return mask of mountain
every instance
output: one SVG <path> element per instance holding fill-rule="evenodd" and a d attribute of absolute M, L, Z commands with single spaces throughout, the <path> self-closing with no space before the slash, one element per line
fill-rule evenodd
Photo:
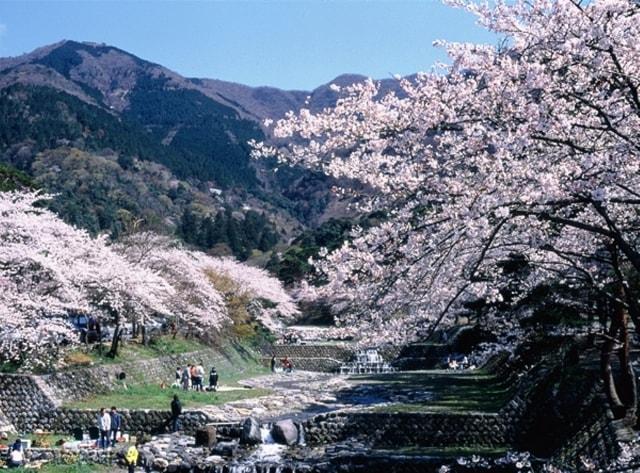
<path fill-rule="evenodd" d="M 162 66 L 146 61 L 118 48 L 103 44 L 62 41 L 17 57 L 0 59 L 0 161 L 31 177 L 43 189 L 57 193 L 53 206 L 69 221 L 94 232 L 108 231 L 116 235 L 137 220 L 181 235 L 187 242 L 247 257 L 255 249 L 266 251 L 279 241 L 289 241 L 307 226 L 350 214 L 344 205 L 333 198 L 329 190 L 335 183 L 325 177 L 297 169 L 286 169 L 274 174 L 275 163 L 251 161 L 247 141 L 267 139 L 262 126 L 263 118 L 280 118 L 288 111 L 306 107 L 317 110 L 334 105 L 338 95 L 326 84 L 312 91 L 287 91 L 269 87 L 253 87 L 212 79 L 186 78 Z M 343 86 L 365 79 L 361 75 L 342 75 L 331 82 Z M 397 89 L 397 81 L 382 80 L 383 90 Z M 216 215 L 226 234 L 212 230 Z"/>

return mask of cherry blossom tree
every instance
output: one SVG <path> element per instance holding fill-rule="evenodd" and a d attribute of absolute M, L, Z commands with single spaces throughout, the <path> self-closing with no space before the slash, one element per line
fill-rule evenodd
<path fill-rule="evenodd" d="M 205 331 L 210 330 L 218 331 L 225 323 L 229 323 L 223 296 L 209 282 L 205 273 L 208 256 L 203 253 L 184 249 L 180 243 L 167 237 L 148 232 L 140 232 L 128 236 L 115 245 L 115 249 L 127 259 L 132 265 L 150 270 L 162 276 L 173 288 L 171 295 L 165 302 L 170 309 L 174 323 L 187 330 Z"/>
<path fill-rule="evenodd" d="M 78 336 L 73 334 L 68 315 L 71 311 L 81 311 L 101 317 L 112 317 L 117 325 L 121 319 L 136 319 L 152 313 L 168 313 L 170 309 L 163 303 L 173 289 L 161 278 L 151 271 L 134 267 L 110 249 L 104 237 L 92 238 L 87 232 L 72 227 L 38 204 L 49 197 L 35 192 L 0 193 L 0 285 L 0 353 L 5 360 L 38 362 L 55 356 L 60 345 L 76 343 Z"/>
<path fill-rule="evenodd" d="M 504 275 L 499 265 L 516 253 L 536 267 L 528 284 L 533 286 L 564 271 L 581 275 L 603 291 L 614 278 L 621 289 L 613 294 L 640 331 L 640 315 L 632 306 L 639 298 L 627 275 L 640 272 L 638 241 L 638 206 L 640 202 L 640 6 L 631 0 L 598 0 L 584 4 L 568 0 L 477 3 L 459 1 L 449 2 L 476 14 L 480 24 L 504 37 L 501 46 L 438 43 L 448 50 L 452 65 L 399 82 L 403 93 L 380 96 L 376 82 L 369 81 L 346 88 L 335 107 L 314 114 L 304 109 L 275 123 L 274 136 L 292 143 L 279 149 L 254 142 L 256 157 L 276 155 L 281 161 L 314 169 L 341 178 L 355 179 L 373 188 L 372 197 L 360 196 L 362 210 L 385 210 L 388 219 L 376 228 L 354 231 L 353 240 L 316 263 L 328 282 L 318 293 L 334 300 L 340 313 L 337 323 L 349 329 L 358 326 L 371 342 L 401 342 L 431 331 L 470 298 L 500 301 Z M 625 340 L 626 320 L 617 314 L 608 335 L 615 343 Z M 605 248 L 610 256 L 604 263 L 597 256 Z"/>
<path fill-rule="evenodd" d="M 127 237 L 116 246 L 119 252 L 124 255 L 131 264 L 143 266 L 156 272 L 169 281 L 177 295 L 167 302 L 176 316 L 176 321 L 189 329 L 218 329 L 230 321 L 225 304 L 225 296 L 218 291 L 208 275 L 223 275 L 235 282 L 235 290 L 241 291 L 260 304 L 257 314 L 263 324 L 270 328 L 277 328 L 286 320 L 290 320 L 298 314 L 297 307 L 280 282 L 263 270 L 243 264 L 229 258 L 217 258 L 198 251 L 187 250 L 180 242 L 148 232 L 140 232 Z"/>

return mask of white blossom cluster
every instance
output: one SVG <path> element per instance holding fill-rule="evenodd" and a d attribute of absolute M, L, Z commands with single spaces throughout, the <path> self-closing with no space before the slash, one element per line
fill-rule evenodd
<path fill-rule="evenodd" d="M 422 72 L 413 79 L 399 79 L 403 94 L 381 95 L 373 80 L 342 89 L 336 107 L 316 113 L 304 109 L 274 123 L 273 134 L 292 143 L 279 149 L 260 143 L 253 143 L 255 157 L 277 156 L 281 161 L 310 168 L 340 178 L 356 179 L 376 190 L 368 204 L 387 213 L 386 222 L 368 230 L 355 229 L 352 240 L 314 263 L 329 282 L 315 293 L 332 301 L 340 314 L 339 325 L 357 331 L 371 343 L 406 341 L 443 322 L 466 301 L 480 299 L 500 303 L 505 282 L 500 264 L 514 254 L 522 255 L 533 269 L 524 286 L 533 288 L 552 279 L 571 285 L 587 283 L 602 290 L 609 282 L 598 252 L 608 247 L 637 274 L 640 269 L 638 243 L 640 184 L 640 8 L 632 0 L 598 0 L 582 4 L 568 0 L 502 1 L 478 4 L 461 0 L 450 3 L 471 10 L 484 26 L 504 37 L 503 46 L 442 43 L 453 61 L 444 74 Z"/>
<path fill-rule="evenodd" d="M 93 239 L 86 231 L 72 227 L 40 205 L 48 196 L 33 192 L 0 193 L 0 358 L 6 361 L 28 361 L 34 364 L 55 358 L 61 346 L 75 343 L 77 339 L 68 314 L 80 312 L 93 315 L 110 323 L 143 322 L 152 316 L 174 321 L 178 327 L 205 332 L 218 330 L 225 324 L 230 323 L 224 298 L 216 289 L 207 275 L 211 272 L 227 275 L 252 296 L 265 302 L 260 315 L 266 325 L 277 317 L 288 319 L 297 314 L 297 308 L 278 281 L 263 271 L 231 260 L 214 258 L 200 252 L 190 251 L 168 238 L 145 232 L 133 235 L 111 246 L 104 235 Z"/>

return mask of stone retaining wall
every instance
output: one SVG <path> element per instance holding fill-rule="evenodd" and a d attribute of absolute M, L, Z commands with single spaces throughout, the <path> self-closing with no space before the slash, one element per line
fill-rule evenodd
<path fill-rule="evenodd" d="M 297 370 L 321 372 L 328 372 L 328 373 L 337 371 L 344 361 L 327 358 L 289 358 L 292 362 L 294 369 Z M 271 358 L 269 357 L 263 357 L 260 361 L 263 366 L 268 367 L 270 366 Z M 279 358 L 276 366 L 280 367 L 280 360 Z"/>
<path fill-rule="evenodd" d="M 272 353 L 275 355 L 279 366 L 280 360 L 286 357 L 292 362 L 294 369 L 309 371 L 330 372 L 337 371 L 340 366 L 351 359 L 354 353 L 351 347 L 346 345 L 304 344 L 281 344 L 275 345 L 264 351 L 260 362 L 265 366 L 270 366 Z"/>
<path fill-rule="evenodd" d="M 309 344 L 278 344 L 272 346 L 271 353 L 264 353 L 264 357 L 269 356 L 273 353 L 278 359 L 286 357 L 295 358 L 326 358 L 347 361 L 353 356 L 353 349 L 345 345 L 331 345 L 319 344 L 315 345 Z"/>
<path fill-rule="evenodd" d="M 0 431 L 5 425 L 20 432 L 32 432 L 37 429 L 61 433 L 69 433 L 72 428 L 79 427 L 86 429 L 96 423 L 97 412 L 61 408 L 62 401 L 72 401 L 107 392 L 118 386 L 117 374 L 123 372 L 129 375 L 126 379 L 127 383 L 145 382 L 158 383 L 163 382 L 173 382 L 176 367 L 200 361 L 207 366 L 216 365 L 224 359 L 224 353 L 211 350 L 200 351 L 132 362 L 81 368 L 43 376 L 8 374 L 0 374 L 0 413 L 4 412 L 5 422 L 0 414 Z M 125 414 L 131 432 L 159 432 L 161 425 L 166 424 L 170 414 L 163 411 L 132 411 Z M 190 429 L 197 424 L 208 421 L 208 417 L 197 411 L 185 413 L 185 428 Z"/>
<path fill-rule="evenodd" d="M 15 428 L 7 416 L 3 413 L 1 409 L 0 410 L 0 432 L 15 432 Z"/>
<path fill-rule="evenodd" d="M 586 419 L 583 425 L 552 457 L 551 462 L 556 466 L 574 471 L 578 470 L 581 464 L 581 457 L 591 460 L 600 468 L 604 468 L 620 454 L 616 424 L 612 414 L 602 402 L 601 408 L 596 410 L 590 418 Z"/>
<path fill-rule="evenodd" d="M 72 432 L 74 428 L 82 428 L 86 433 L 89 428 L 97 425 L 99 410 L 63 409 L 53 410 L 48 416 L 42 416 L 39 420 L 40 428 L 46 431 L 63 434 Z M 152 410 L 120 410 L 123 422 L 122 431 L 135 435 L 164 433 L 169 425 L 171 417 L 170 411 Z M 195 410 L 186 411 L 180 416 L 181 430 L 192 436 L 199 427 L 215 420 L 203 412 Z"/>
<path fill-rule="evenodd" d="M 332 372 L 338 371 L 339 367 L 344 363 L 353 359 L 357 350 L 355 347 L 345 344 L 277 344 L 263 351 L 263 355 L 261 361 L 264 366 L 270 366 L 271 354 L 275 354 L 278 361 L 286 357 L 290 359 L 295 369 L 309 371 Z M 377 350 L 385 361 L 390 362 L 396 359 L 401 351 L 400 347 L 389 346 L 380 348 Z"/>
<path fill-rule="evenodd" d="M 497 414 L 465 414 L 407 413 L 332 413 L 317 416 L 305 424 L 306 440 L 309 445 L 317 445 L 329 442 L 343 441 L 349 438 L 355 438 L 372 443 L 374 447 L 411 446 L 436 447 L 500 447 L 511 443 L 512 439 L 507 437 L 508 430 L 504 427 L 506 420 Z"/>
<path fill-rule="evenodd" d="M 54 403 L 40 388 L 35 380 L 35 376 L 4 374 L 0 374 L 0 408 L 11 423 L 18 431 L 32 431 L 42 426 L 39 423 L 40 417 L 56 410 L 56 406 Z"/>

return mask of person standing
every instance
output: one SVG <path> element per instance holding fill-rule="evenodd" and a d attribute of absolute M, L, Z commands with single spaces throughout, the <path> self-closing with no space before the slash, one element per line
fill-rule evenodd
<path fill-rule="evenodd" d="M 175 380 L 176 386 L 179 386 L 181 381 L 182 373 L 182 368 L 178 366 L 176 369 L 175 374 Z"/>
<path fill-rule="evenodd" d="M 109 445 L 109 438 L 111 427 L 111 417 L 105 408 L 101 408 L 100 413 L 98 420 L 98 427 L 100 431 L 100 448 L 107 448 Z"/>
<path fill-rule="evenodd" d="M 190 372 L 189 367 L 185 367 L 182 372 L 181 378 L 183 391 L 184 389 L 186 392 L 189 388 L 190 380 Z"/>
<path fill-rule="evenodd" d="M 175 394 L 171 403 L 171 411 L 172 415 L 171 420 L 171 424 L 172 432 L 178 432 L 178 423 L 179 417 L 182 412 L 182 406 L 177 394 Z"/>
<path fill-rule="evenodd" d="M 218 374 L 216 370 L 215 366 L 213 366 L 210 371 L 209 378 L 209 386 L 210 390 L 217 391 L 218 378 Z"/>
<path fill-rule="evenodd" d="M 201 392 L 204 390 L 203 381 L 205 372 L 204 368 L 200 362 L 196 367 L 195 369 L 196 375 L 196 390 Z"/>
<path fill-rule="evenodd" d="M 110 414 L 111 418 L 110 432 L 111 446 L 115 447 L 118 431 L 120 431 L 122 423 L 122 417 L 115 406 L 112 406 Z"/>
<path fill-rule="evenodd" d="M 276 358 L 275 354 L 272 354 L 271 360 L 270 363 L 271 372 L 275 372 L 276 370 Z"/>
<path fill-rule="evenodd" d="M 24 465 L 25 458 L 24 453 L 22 448 L 22 444 L 18 438 L 13 445 L 9 454 L 8 463 L 9 468 L 18 468 Z"/>
<path fill-rule="evenodd" d="M 125 458 L 128 468 L 128 473 L 134 473 L 135 469 L 138 459 L 139 453 L 138 448 L 139 444 L 137 442 L 136 445 L 131 445 L 127 451 Z"/>

